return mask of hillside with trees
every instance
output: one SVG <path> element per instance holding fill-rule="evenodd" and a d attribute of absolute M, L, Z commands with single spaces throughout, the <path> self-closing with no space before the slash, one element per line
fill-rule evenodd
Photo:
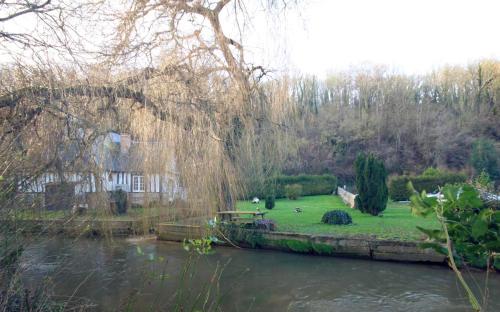
<path fill-rule="evenodd" d="M 290 134 L 294 149 L 284 165 L 284 172 L 291 174 L 307 172 L 312 174 L 333 173 L 344 181 L 353 181 L 352 165 L 358 151 L 371 152 L 384 160 L 389 174 L 419 173 L 428 167 L 435 167 L 479 173 L 483 169 L 488 169 L 491 177 L 496 177 L 498 152 L 500 145 L 500 62 L 492 60 L 478 62 L 465 67 L 444 67 L 426 75 L 404 75 L 382 67 L 371 67 L 333 74 L 323 80 L 313 77 L 303 77 L 293 82 L 293 100 L 296 105 L 296 118 Z"/>

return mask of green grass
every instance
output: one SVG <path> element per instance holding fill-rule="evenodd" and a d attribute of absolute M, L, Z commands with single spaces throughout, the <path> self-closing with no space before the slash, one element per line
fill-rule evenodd
<path fill-rule="evenodd" d="M 140 219 L 144 217 L 156 217 L 160 215 L 160 208 L 139 208 L 129 208 L 126 214 L 120 215 L 115 215 L 99 210 L 91 210 L 87 213 L 81 216 L 73 216 L 69 210 L 47 211 L 41 211 L 23 210 L 15 211 L 15 218 L 19 220 L 52 220 L 72 218 L 76 220 L 88 220 L 111 221 L 132 221 Z"/>
<path fill-rule="evenodd" d="M 417 225 L 422 227 L 431 228 L 438 228 L 438 223 L 436 219 L 431 217 L 424 218 L 415 216 L 411 214 L 408 204 L 389 202 L 387 207 L 382 216 L 372 216 L 368 214 L 362 214 L 360 211 L 347 207 L 338 196 L 324 195 L 319 196 L 308 196 L 295 200 L 281 199 L 276 201 L 276 205 L 271 211 L 264 208 L 264 201 L 257 205 L 247 201 L 238 202 L 237 207 L 240 210 L 245 210 L 254 211 L 258 207 L 262 211 L 267 212 L 265 218 L 275 220 L 277 224 L 277 230 L 281 231 L 312 234 L 335 234 L 364 235 L 374 235 L 379 238 L 386 238 L 406 240 L 418 240 L 423 238 L 422 233 L 416 229 Z M 353 221 L 353 225 L 342 225 L 344 226 L 322 224 L 321 219 L 324 213 L 334 209 L 339 209 L 347 211 L 352 217 Z M 303 210 L 300 214 L 293 211 L 297 206 Z"/>

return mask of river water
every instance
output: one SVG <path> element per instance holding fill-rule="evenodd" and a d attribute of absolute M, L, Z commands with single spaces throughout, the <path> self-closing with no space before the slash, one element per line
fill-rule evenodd
<path fill-rule="evenodd" d="M 98 311 L 170 311 L 175 309 L 185 311 L 208 310 L 229 311 L 471 311 L 452 271 L 443 266 L 410 264 L 315 256 L 257 250 L 245 250 L 217 247 L 214 254 L 199 256 L 185 251 L 180 244 L 156 241 L 66 239 L 54 238 L 34 243 L 24 252 L 22 262 L 24 281 L 29 285 L 43 284 L 46 290 L 53 294 L 55 299 L 84 303 Z M 492 274 L 489 281 L 490 298 L 487 311 L 500 311 L 500 274 Z M 484 273 L 466 274 L 478 283 L 483 283 Z"/>

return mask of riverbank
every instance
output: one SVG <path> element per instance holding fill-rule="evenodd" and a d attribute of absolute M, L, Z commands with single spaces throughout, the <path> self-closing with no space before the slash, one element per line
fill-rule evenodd
<path fill-rule="evenodd" d="M 317 196 L 307 196 L 301 197 L 297 200 L 281 199 L 276 200 L 276 206 L 271 210 L 265 209 L 264 202 L 253 204 L 248 201 L 237 201 L 237 209 L 248 211 L 258 211 L 265 212 L 265 218 L 275 220 L 276 230 L 280 232 L 319 235 L 360 235 L 375 236 L 379 239 L 390 239 L 404 241 L 419 241 L 426 238 L 416 227 L 431 228 L 439 228 L 439 224 L 435 218 L 431 216 L 425 218 L 412 215 L 408 204 L 393 202 L 389 202 L 387 208 L 382 215 L 377 217 L 362 213 L 347 206 L 339 196 L 329 195 L 321 195 Z M 81 215 L 74 215 L 66 211 L 34 211 L 18 212 L 14 219 L 18 220 L 33 221 L 42 220 L 46 223 L 66 224 L 70 219 L 75 224 L 94 222 L 102 222 L 112 224 L 134 224 L 143 220 L 156 220 L 156 223 L 176 220 L 175 211 L 182 208 L 161 209 L 157 207 L 149 208 L 128 209 L 126 214 L 115 215 L 100 213 L 96 211 Z M 323 224 L 321 220 L 324 213 L 333 209 L 346 211 L 352 216 L 353 224 L 343 226 Z M 189 220 L 182 224 L 191 224 Z"/>
<path fill-rule="evenodd" d="M 186 239 L 195 239 L 215 234 L 219 237 L 219 245 L 282 251 L 287 252 L 326 256 L 360 258 L 366 259 L 403 262 L 444 263 L 445 257 L 430 249 L 420 249 L 418 241 L 406 241 L 390 239 L 381 239 L 374 236 L 362 235 L 322 235 L 281 232 L 273 232 L 238 228 L 235 232 L 219 232 L 211 233 L 204 226 L 185 225 L 170 223 L 158 223 L 153 219 L 131 221 L 89 220 L 22 220 L 8 223 L 9 225 L 26 234 L 36 234 L 57 235 L 65 237 L 129 237 L 152 234 L 156 235 L 158 240 L 180 242 Z"/>
<path fill-rule="evenodd" d="M 133 220 L 110 220 L 88 219 L 84 220 L 78 219 L 57 219 L 53 220 L 39 219 L 29 220 L 1 221 L 4 225 L 12 228 L 19 232 L 27 234 L 49 234 L 53 235 L 58 234 L 69 237 L 90 236 L 134 236 L 158 233 L 159 220 L 153 217 Z"/>
<path fill-rule="evenodd" d="M 266 231 L 245 229 L 238 228 L 234 231 L 215 232 L 221 239 L 220 244 L 228 246 L 274 250 L 315 255 L 349 257 L 376 260 L 404 262 L 419 262 L 444 264 L 447 258 L 431 249 L 421 249 L 418 241 L 407 241 L 384 239 L 380 239 L 373 236 L 359 235 L 321 235 Z M 207 230 L 202 227 L 164 223 L 159 225 L 158 239 L 168 241 L 182 241 L 186 238 L 195 239 L 207 235 Z"/>

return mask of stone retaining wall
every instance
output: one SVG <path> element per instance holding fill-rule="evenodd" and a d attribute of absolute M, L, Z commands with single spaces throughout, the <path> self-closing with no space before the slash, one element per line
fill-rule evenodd
<path fill-rule="evenodd" d="M 188 225 L 169 223 L 159 223 L 158 240 L 175 241 L 182 241 L 185 239 L 196 239 L 204 237 L 207 233 L 204 227 L 193 225 Z"/>
<path fill-rule="evenodd" d="M 295 233 L 262 231 L 240 229 L 248 234 L 253 234 L 257 243 L 254 247 L 259 248 L 301 253 L 362 258 L 376 260 L 387 260 L 392 261 L 415 262 L 445 263 L 445 257 L 430 249 L 423 249 L 418 246 L 418 242 L 387 240 L 378 239 L 372 236 L 321 235 L 301 234 Z M 172 241 L 181 241 L 185 239 L 196 238 L 200 238 L 207 235 L 207 230 L 203 227 L 166 223 L 162 223 L 159 227 L 158 239 Z M 243 242 L 241 247 L 251 247 Z M 230 246 L 236 242 L 222 244 Z M 242 235 L 246 237 L 249 235 Z"/>
<path fill-rule="evenodd" d="M 311 253 L 326 255 L 363 258 L 377 260 L 403 261 L 406 262 L 421 262 L 444 263 L 446 257 L 430 249 L 421 249 L 418 242 L 390 240 L 385 240 L 367 236 L 349 236 L 315 235 L 279 232 L 265 232 L 261 234 L 265 240 L 263 248 L 270 249 L 275 249 L 287 251 L 301 251 Z"/>
<path fill-rule="evenodd" d="M 275 232 L 241 229 L 247 233 L 259 238 L 255 247 L 260 248 L 302 253 L 363 258 L 368 259 L 413 262 L 445 263 L 445 257 L 431 249 L 423 249 L 418 246 L 419 242 L 388 240 L 378 239 L 372 236 L 320 235 L 303 234 L 282 232 Z M 200 238 L 205 236 L 209 233 L 204 226 L 183 225 L 170 223 L 163 223 L 157 224 L 155 219 L 130 221 L 120 220 L 116 221 L 96 220 L 26 220 L 11 222 L 10 226 L 20 229 L 24 232 L 35 233 L 63 234 L 69 236 L 94 235 L 106 235 L 119 236 L 142 235 L 157 232 L 159 240 L 180 241 L 187 239 Z"/>
<path fill-rule="evenodd" d="M 355 199 L 356 195 L 349 192 L 343 188 L 342 187 L 338 187 L 337 189 L 337 193 L 341 198 L 345 204 L 349 206 L 351 208 L 355 208 Z"/>

